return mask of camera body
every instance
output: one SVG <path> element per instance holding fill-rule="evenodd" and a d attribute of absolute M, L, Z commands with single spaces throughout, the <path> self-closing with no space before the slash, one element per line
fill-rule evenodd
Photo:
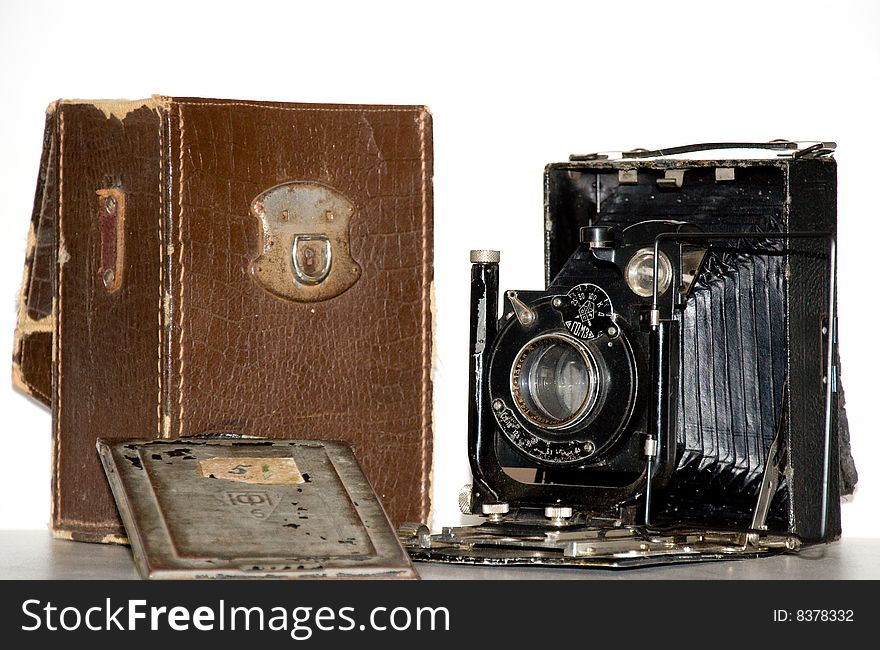
<path fill-rule="evenodd" d="M 546 286 L 542 291 L 505 291 L 499 315 L 499 254 L 494 251 L 472 251 L 468 452 L 474 481 L 462 494 L 463 510 L 519 526 L 621 525 L 780 532 L 808 542 L 836 539 L 840 532 L 839 498 L 856 481 L 846 439 L 840 440 L 841 407 L 836 334 L 836 168 L 830 142 L 803 147 L 786 141 L 761 144 L 717 144 L 651 152 L 638 149 L 613 159 L 602 155 L 579 156 L 545 167 L 544 257 Z M 692 156 L 705 149 L 757 149 L 761 156 L 712 159 Z"/>

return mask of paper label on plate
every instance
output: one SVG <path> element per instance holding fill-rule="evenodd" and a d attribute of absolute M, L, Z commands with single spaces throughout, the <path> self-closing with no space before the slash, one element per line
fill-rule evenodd
<path fill-rule="evenodd" d="M 243 457 L 236 457 L 214 458 L 198 461 L 202 477 L 229 480 L 252 484 L 276 485 L 285 484 L 301 484 L 305 481 L 293 458 L 277 458 Z"/>

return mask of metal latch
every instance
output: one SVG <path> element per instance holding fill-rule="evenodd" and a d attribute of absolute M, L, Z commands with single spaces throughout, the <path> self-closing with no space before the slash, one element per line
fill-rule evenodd
<path fill-rule="evenodd" d="M 251 264 L 251 274 L 264 289 L 279 297 L 299 302 L 315 302 L 335 297 L 350 288 L 361 276 L 361 268 L 350 254 L 350 221 L 355 212 L 355 206 L 348 198 L 333 188 L 317 182 L 294 181 L 276 186 L 258 195 L 251 204 L 251 214 L 260 220 L 261 253 Z"/>

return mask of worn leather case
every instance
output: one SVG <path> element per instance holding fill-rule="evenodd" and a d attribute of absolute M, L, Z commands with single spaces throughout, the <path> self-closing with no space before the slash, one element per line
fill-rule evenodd
<path fill-rule="evenodd" d="M 137 102 L 58 101 L 49 108 L 14 345 L 13 376 L 16 386 L 53 409 L 53 488 L 51 525 L 57 536 L 92 541 L 121 541 L 124 532 L 95 450 L 95 440 L 137 436 L 172 438 L 222 432 L 275 438 L 336 439 L 350 443 L 393 522 L 427 520 L 430 511 L 433 221 L 431 116 L 425 107 L 297 104 L 157 97 Z"/>

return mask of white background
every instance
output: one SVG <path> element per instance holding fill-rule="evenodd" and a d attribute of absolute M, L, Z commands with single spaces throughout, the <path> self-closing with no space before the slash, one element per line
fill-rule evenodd
<path fill-rule="evenodd" d="M 878 194 L 880 190 L 880 11 L 877 4 L 856 2 L 713 2 L 493 3 L 365 3 L 163 2 L 1 2 L 0 21 L 0 361 L 10 360 L 16 298 L 40 152 L 44 108 L 56 97 L 137 98 L 160 94 L 287 101 L 428 104 L 434 114 L 437 368 L 435 374 L 435 527 L 458 521 L 457 491 L 469 479 L 466 458 L 466 410 L 468 251 L 472 248 L 502 249 L 502 288 L 542 287 L 542 170 L 545 163 L 564 160 L 571 153 L 727 140 L 822 139 L 839 142 L 839 311 L 843 373 L 860 485 L 843 510 L 846 537 L 880 537 L 880 440 L 875 425 L 878 400 Z M 0 528 L 41 528 L 49 518 L 50 420 L 48 413 L 11 389 L 7 379 L 0 390 Z"/>

